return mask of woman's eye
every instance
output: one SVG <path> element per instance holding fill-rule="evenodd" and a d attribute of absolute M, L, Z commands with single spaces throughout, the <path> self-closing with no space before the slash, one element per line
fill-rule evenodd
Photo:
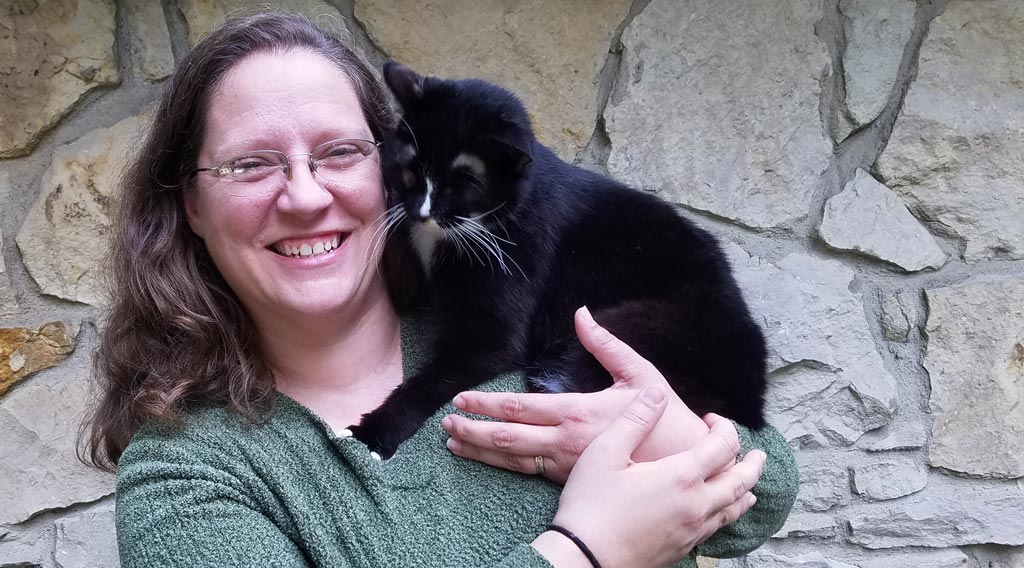
<path fill-rule="evenodd" d="M 355 146 L 349 145 L 339 145 L 330 147 L 325 155 L 330 156 L 343 156 L 348 155 L 352 153 L 358 152 L 358 150 Z"/>
<path fill-rule="evenodd" d="M 225 168 L 232 173 L 243 173 L 255 171 L 264 168 L 271 168 L 275 166 L 274 162 L 262 157 L 253 157 L 252 156 L 237 159 L 225 164 Z"/>

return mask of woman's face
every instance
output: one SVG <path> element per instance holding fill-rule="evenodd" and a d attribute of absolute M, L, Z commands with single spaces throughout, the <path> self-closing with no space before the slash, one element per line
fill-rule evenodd
<path fill-rule="evenodd" d="M 375 149 L 360 165 L 362 173 L 343 183 L 329 182 L 311 172 L 307 154 L 289 158 L 291 179 L 281 170 L 260 181 L 236 181 L 204 172 L 197 173 L 194 190 L 184 193 L 190 228 L 203 239 L 219 271 L 258 323 L 293 322 L 299 318 L 359 315 L 354 311 L 385 292 L 375 269 L 377 258 L 369 258 L 376 223 L 385 208 L 378 156 Z M 301 49 L 278 54 L 256 54 L 245 58 L 230 69 L 212 95 L 206 121 L 206 133 L 199 155 L 199 167 L 218 166 L 227 159 L 256 150 L 274 150 L 290 155 L 308 153 L 325 142 L 343 138 L 374 140 L 348 77 L 326 58 Z"/>

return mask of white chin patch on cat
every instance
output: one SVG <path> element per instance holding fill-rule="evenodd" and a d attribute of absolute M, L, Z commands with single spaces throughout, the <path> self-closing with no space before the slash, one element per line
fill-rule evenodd
<path fill-rule="evenodd" d="M 432 259 L 433 253 L 437 244 L 441 237 L 441 228 L 432 220 L 428 219 L 426 222 L 413 224 L 411 230 L 411 238 L 413 246 L 418 256 L 428 275 L 431 271 Z"/>
<path fill-rule="evenodd" d="M 486 167 L 483 161 L 478 157 L 470 154 L 460 153 L 452 163 L 451 168 L 456 169 L 462 167 L 469 169 L 474 174 L 479 177 L 484 177 L 486 173 Z"/>

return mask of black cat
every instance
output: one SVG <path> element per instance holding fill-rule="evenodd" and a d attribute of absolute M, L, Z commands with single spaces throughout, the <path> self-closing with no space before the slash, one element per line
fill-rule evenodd
<path fill-rule="evenodd" d="M 421 76 L 394 62 L 384 67 L 385 80 L 405 112 L 396 132 L 381 145 L 382 168 L 394 207 L 391 220 L 400 228 L 387 247 L 412 247 L 421 260 L 426 278 L 426 298 L 436 329 L 425 365 L 391 393 L 387 400 L 352 429 L 356 437 L 387 458 L 436 411 L 457 394 L 511 369 L 526 369 L 529 390 L 546 392 L 595 391 L 611 385 L 611 377 L 578 342 L 573 327 L 573 311 L 587 304 L 596 320 L 650 361 L 663 373 L 681 398 L 698 414 L 715 412 L 753 428 L 764 426 L 765 346 L 715 238 L 681 217 L 672 204 L 562 161 L 534 138 L 526 110 L 512 93 L 481 80 L 447 80 Z"/>

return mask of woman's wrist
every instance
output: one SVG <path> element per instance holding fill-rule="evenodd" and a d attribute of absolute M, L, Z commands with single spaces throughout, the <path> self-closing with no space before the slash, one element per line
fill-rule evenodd
<path fill-rule="evenodd" d="M 530 545 L 555 568 L 592 568 L 590 562 L 578 546 L 565 536 L 554 531 L 548 530 L 536 537 Z"/>

